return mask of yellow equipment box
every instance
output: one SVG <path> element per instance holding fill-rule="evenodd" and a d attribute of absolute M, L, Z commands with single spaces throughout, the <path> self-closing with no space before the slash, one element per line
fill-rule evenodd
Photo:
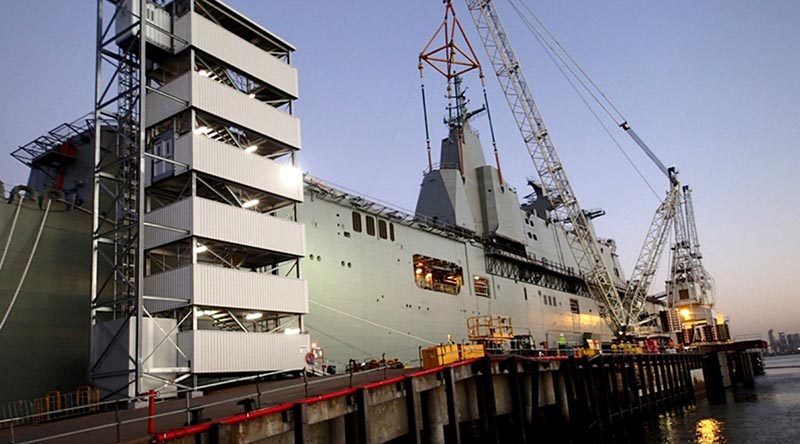
<path fill-rule="evenodd" d="M 423 367 L 427 369 L 448 364 L 459 361 L 459 355 L 458 346 L 455 344 L 445 344 L 422 349 Z"/>
<path fill-rule="evenodd" d="M 584 350 L 584 355 L 590 357 L 592 357 L 599 354 L 600 353 L 599 350 L 591 348 L 587 348 L 589 349 Z"/>
<path fill-rule="evenodd" d="M 465 360 L 465 359 L 480 358 L 484 356 L 484 348 L 482 344 L 459 344 L 460 359 Z"/>

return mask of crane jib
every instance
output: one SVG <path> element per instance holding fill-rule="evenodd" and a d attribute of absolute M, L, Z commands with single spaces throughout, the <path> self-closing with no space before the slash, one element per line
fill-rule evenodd
<path fill-rule="evenodd" d="M 665 175 L 670 178 L 671 186 L 670 192 L 658 208 L 649 229 L 636 266 L 623 296 L 619 294 L 609 270 L 603 261 L 598 242 L 591 227 L 580 206 L 551 140 L 543 119 L 537 107 L 503 25 L 491 0 L 465 0 L 472 18 L 517 125 L 541 180 L 544 193 L 553 206 L 553 219 L 564 226 L 568 234 L 567 239 L 590 293 L 600 308 L 601 315 L 615 333 L 622 335 L 640 313 L 643 303 L 680 200 L 680 191 L 675 168 L 667 168 L 630 127 L 626 122 L 621 125 Z"/>

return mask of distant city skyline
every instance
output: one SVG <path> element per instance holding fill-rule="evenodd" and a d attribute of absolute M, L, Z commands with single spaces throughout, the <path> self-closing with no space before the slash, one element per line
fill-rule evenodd
<path fill-rule="evenodd" d="M 800 354 L 800 333 L 787 333 L 783 331 L 778 332 L 778 336 L 776 338 L 774 334 L 774 329 L 770 329 L 767 334 L 769 346 L 772 353 L 779 354 Z"/>
<path fill-rule="evenodd" d="M 667 3 L 527 1 L 666 163 L 678 165 L 682 179 L 693 187 L 698 226 L 706 267 L 716 279 L 718 310 L 731 319 L 733 337 L 775 331 L 800 331 L 800 306 L 797 302 L 797 277 L 800 273 L 800 235 L 794 226 L 800 218 L 800 179 L 795 172 L 800 160 L 800 27 L 800 2 L 786 0 L 761 3 L 740 0 L 676 1 Z M 442 17 L 441 1 L 382 2 L 354 1 L 254 2 L 227 0 L 234 7 L 299 47 L 292 61 L 299 67 L 301 96 L 296 108 L 303 125 L 302 168 L 311 174 L 405 208 L 414 208 L 422 170 L 426 165 L 416 57 Z M 0 53 L 7 68 L 0 73 L 0 127 L 5 143 L 0 150 L 0 180 L 12 184 L 26 181 L 27 171 L 6 154 L 40 135 L 91 110 L 94 90 L 95 2 L 7 1 L 0 22 Z M 567 85 L 505 2 L 497 2 L 562 160 L 584 208 L 603 207 L 608 215 L 596 220 L 598 236 L 616 239 L 625 272 L 630 273 L 657 201 Z M 504 175 L 524 195 L 526 177 L 535 175 L 496 80 L 487 69 L 487 82 Z M 436 156 L 443 135 L 443 80 L 426 71 L 432 137 Z M 665 180 L 620 130 L 614 135 L 660 193 Z M 455 5 L 482 63 L 487 61 L 462 1 Z M 662 291 L 668 262 L 666 255 L 651 293 Z M 485 150 L 490 150 L 485 118 L 478 121 Z M 476 104 L 479 87 L 475 78 L 466 80 Z"/>

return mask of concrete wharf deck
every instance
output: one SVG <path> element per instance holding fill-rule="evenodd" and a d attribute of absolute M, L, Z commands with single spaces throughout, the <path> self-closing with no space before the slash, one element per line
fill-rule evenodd
<path fill-rule="evenodd" d="M 98 414 L 15 429 L 15 443 L 36 442 L 48 436 L 47 442 L 306 443 L 481 443 L 532 442 L 529 437 L 557 436 L 574 439 L 618 426 L 628 419 L 650 415 L 694 401 L 699 369 L 712 386 L 726 369 L 718 351 L 710 353 L 654 354 L 602 354 L 591 358 L 496 356 L 462 361 L 429 369 L 378 370 L 350 375 L 309 379 L 308 386 L 300 379 L 265 382 L 218 390 L 199 398 L 165 400 L 157 404 L 154 433 L 147 433 L 147 408 Z M 744 382 L 752 379 L 752 372 L 740 372 L 734 380 Z M 747 370 L 749 359 L 735 358 L 736 368 Z M 0 442 L 10 442 L 9 429 L 0 432 Z"/>

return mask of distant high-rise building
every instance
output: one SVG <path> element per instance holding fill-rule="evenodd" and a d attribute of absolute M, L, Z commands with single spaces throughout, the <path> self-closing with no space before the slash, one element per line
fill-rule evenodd
<path fill-rule="evenodd" d="M 800 336 L 799 332 L 794 334 L 788 335 L 789 352 L 792 353 L 796 353 L 799 351 L 800 347 Z"/>
<path fill-rule="evenodd" d="M 775 338 L 773 329 L 770 329 L 768 332 L 769 346 L 772 350 L 773 354 L 778 352 L 778 347 Z"/>

